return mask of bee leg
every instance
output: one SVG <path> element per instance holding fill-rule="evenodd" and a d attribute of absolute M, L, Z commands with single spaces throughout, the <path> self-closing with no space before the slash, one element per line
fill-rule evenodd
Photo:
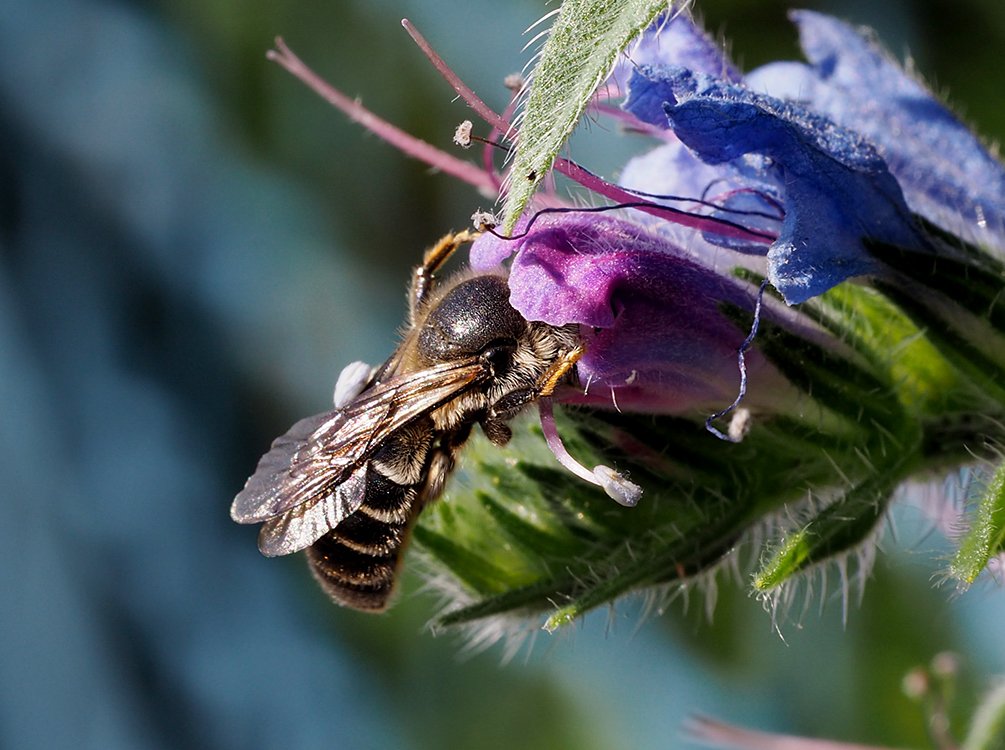
<path fill-rule="evenodd" d="M 505 419 L 489 417 L 488 416 L 480 422 L 484 434 L 496 447 L 503 447 L 508 443 L 512 436 L 512 432 Z"/>
<path fill-rule="evenodd" d="M 550 397 L 562 382 L 585 352 L 585 348 L 580 345 L 562 355 L 553 362 L 538 381 L 535 398 L 543 398 Z"/>
<path fill-rule="evenodd" d="M 448 478 L 454 467 L 455 463 L 452 451 L 439 449 L 433 451 L 427 474 L 425 489 L 419 494 L 424 505 L 440 496 Z"/>
<path fill-rule="evenodd" d="M 536 398 L 537 389 L 533 387 L 512 392 L 504 396 L 489 406 L 479 421 L 485 435 L 493 444 L 499 447 L 505 446 L 512 437 L 512 432 L 507 423 L 525 406 Z"/>
<path fill-rule="evenodd" d="M 480 233 L 466 230 L 461 232 L 447 234 L 425 252 L 422 264 L 416 268 L 413 272 L 409 296 L 409 321 L 411 325 L 415 325 L 418 311 L 435 284 L 435 274 L 461 245 L 475 240 Z"/>

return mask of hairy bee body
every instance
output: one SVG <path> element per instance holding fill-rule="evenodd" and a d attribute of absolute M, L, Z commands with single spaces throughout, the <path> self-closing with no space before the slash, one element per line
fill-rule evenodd
<path fill-rule="evenodd" d="M 434 475 L 433 466 L 453 467 L 453 456 L 442 452 L 433 453 L 432 446 L 435 436 L 431 419 L 425 417 L 390 437 L 364 468 L 363 499 L 358 509 L 306 550 L 311 569 L 316 579 L 334 600 L 354 608 L 364 610 L 382 610 L 386 605 L 392 592 L 401 555 L 411 527 L 425 503 L 433 496 L 431 485 L 443 481 Z M 443 476 L 448 468 L 435 471 Z"/>
<path fill-rule="evenodd" d="M 302 420 L 273 444 L 232 504 L 231 516 L 240 523 L 263 523 L 258 546 L 267 557 L 305 550 L 315 578 L 337 603 L 364 611 L 382 611 L 390 602 L 404 545 L 421 510 L 440 495 L 460 449 L 477 423 L 492 442 L 503 446 L 511 436 L 508 422 L 525 407 L 571 377 L 571 370 L 581 351 L 577 326 L 556 326 L 525 320 L 510 304 L 506 279 L 497 275 L 464 275 L 437 288 L 433 273 L 461 240 L 451 235 L 431 250 L 413 276 L 409 325 L 397 351 L 337 410 Z"/>

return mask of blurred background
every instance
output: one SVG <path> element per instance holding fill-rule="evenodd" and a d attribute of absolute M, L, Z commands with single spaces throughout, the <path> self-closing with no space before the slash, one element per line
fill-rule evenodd
<path fill-rule="evenodd" d="M 398 607 L 379 618 L 336 609 L 318 592 L 300 559 L 265 560 L 255 550 L 255 529 L 231 524 L 228 506 L 270 441 L 301 416 L 325 410 L 338 371 L 351 360 L 381 361 L 395 344 L 407 274 L 423 247 L 489 203 L 473 191 L 408 160 L 350 123 L 264 57 L 277 34 L 335 85 L 411 132 L 448 149 L 453 128 L 467 114 L 401 31 L 399 18 L 410 17 L 454 68 L 497 109 L 506 101 L 501 79 L 524 64 L 522 31 L 552 7 L 541 0 L 281 0 L 5 0 L 0 20 L 0 746 L 4 748 L 606 748 L 675 748 L 682 718 L 695 712 L 765 729 L 903 746 L 926 745 L 923 713 L 899 691 L 903 673 L 947 648 L 963 655 L 960 714 L 1004 667 L 1005 591 L 987 584 L 958 598 L 932 581 L 949 550 L 919 509 L 903 507 L 863 597 L 844 610 L 835 577 L 777 625 L 740 584 L 723 584 L 711 623 L 698 596 L 642 623 L 631 601 L 537 644 L 503 667 L 501 647 L 462 658 L 462 641 L 425 630 L 436 605 L 409 576 Z M 996 0 L 807 3 L 875 29 L 898 57 L 909 51 L 919 71 L 990 141 L 1005 137 L 1004 5 Z M 709 28 L 731 39 L 734 56 L 746 67 L 799 55 L 783 2 L 699 1 Z M 585 150 L 591 170 L 611 173 L 622 156 Z"/>

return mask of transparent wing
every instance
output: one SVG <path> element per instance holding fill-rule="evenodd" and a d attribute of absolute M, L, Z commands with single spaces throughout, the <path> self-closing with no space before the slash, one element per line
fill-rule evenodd
<path fill-rule="evenodd" d="M 258 545 L 262 554 L 268 557 L 280 556 L 294 553 L 312 545 L 358 508 L 366 494 L 367 464 L 364 463 L 339 484 L 334 486 L 314 500 L 303 503 L 265 522 L 260 531 Z"/>
<path fill-rule="evenodd" d="M 348 481 L 360 468 L 365 469 L 365 461 L 389 436 L 416 418 L 441 406 L 487 376 L 488 370 L 484 364 L 473 358 L 395 376 L 366 390 L 342 409 L 303 419 L 275 441 L 232 504 L 231 515 L 236 522 L 247 524 L 277 520 L 272 528 L 278 530 L 285 522 L 294 538 L 301 539 L 311 535 L 307 528 L 330 529 L 357 509 L 365 496 L 362 470 L 357 481 Z"/>

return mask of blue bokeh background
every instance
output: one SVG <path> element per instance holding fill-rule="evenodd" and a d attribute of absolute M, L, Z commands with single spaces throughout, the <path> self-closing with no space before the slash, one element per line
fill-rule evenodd
<path fill-rule="evenodd" d="M 466 110 L 424 62 L 397 24 L 406 15 L 496 108 L 505 100 L 501 77 L 523 65 L 521 32 L 550 7 L 536 0 L 509 2 L 256 0 L 6 0 L 0 20 L 0 748 L 262 748 L 673 747 L 682 718 L 695 711 L 758 727 L 876 742 L 921 743 L 922 715 L 898 691 L 902 672 L 946 647 L 962 652 L 967 671 L 960 695 L 965 705 L 1004 664 L 1005 594 L 989 585 L 956 599 L 929 581 L 946 551 L 917 510 L 905 509 L 861 604 L 852 601 L 845 626 L 836 584 L 814 597 L 810 612 L 779 625 L 736 584 L 724 585 L 714 620 L 708 623 L 700 597 L 639 625 L 633 603 L 595 615 L 563 636 L 539 636 L 532 652 L 501 668 L 499 650 L 459 659 L 459 641 L 425 632 L 434 604 L 410 578 L 400 607 L 381 619 L 339 610 L 325 602 L 297 560 L 264 560 L 255 550 L 254 531 L 229 522 L 228 503 L 272 438 L 299 417 L 325 408 L 335 376 L 349 360 L 379 361 L 392 349 L 404 308 L 404 279 L 422 247 L 487 203 L 483 197 L 404 158 L 350 124 L 263 57 L 277 33 L 335 84 L 410 131 L 445 147 Z M 875 27 L 896 53 L 911 50 L 919 67 L 991 138 L 1005 135 L 1004 74 L 995 62 L 1005 36 L 1005 10 L 996 2 L 901 2 L 816 5 Z M 698 4 L 747 66 L 797 52 L 782 2 Z M 599 172 L 614 169 L 622 155 L 593 152 L 585 139 L 572 154 Z"/>

